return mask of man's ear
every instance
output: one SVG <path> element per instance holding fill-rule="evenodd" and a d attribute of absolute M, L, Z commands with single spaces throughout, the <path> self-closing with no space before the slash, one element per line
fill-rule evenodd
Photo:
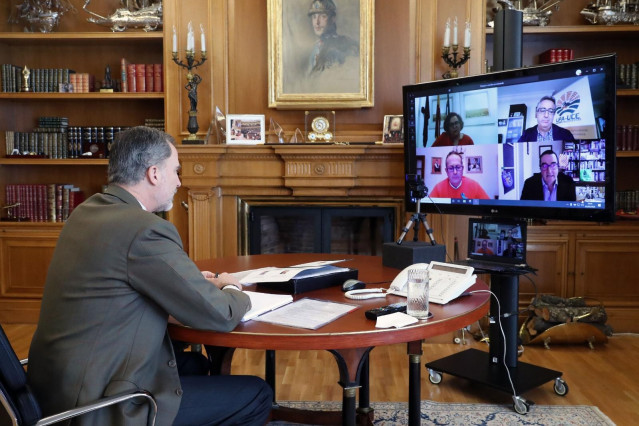
<path fill-rule="evenodd" d="M 157 185 L 159 181 L 159 175 L 160 171 L 158 167 L 154 165 L 148 168 L 146 172 L 146 177 L 150 184 L 153 185 Z"/>

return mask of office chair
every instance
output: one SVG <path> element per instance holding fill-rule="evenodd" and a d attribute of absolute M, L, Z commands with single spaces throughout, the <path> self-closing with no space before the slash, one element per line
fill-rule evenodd
<path fill-rule="evenodd" d="M 40 407 L 33 393 L 27 383 L 27 378 L 24 366 L 28 360 L 20 361 L 14 351 L 1 325 L 0 326 L 0 402 L 6 411 L 10 422 L 14 426 L 48 425 L 63 421 L 103 408 L 123 402 L 135 399 L 146 401 L 149 405 L 149 415 L 147 421 L 148 426 L 154 426 L 157 413 L 157 405 L 153 396 L 145 390 L 138 390 L 103 398 L 92 403 L 43 418 Z M 4 419 L 0 415 L 0 423 Z"/>

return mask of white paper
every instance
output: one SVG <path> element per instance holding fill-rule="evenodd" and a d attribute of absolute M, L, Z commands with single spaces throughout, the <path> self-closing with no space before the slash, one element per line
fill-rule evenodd
<path fill-rule="evenodd" d="M 357 308 L 357 305 L 333 302 L 307 298 L 303 298 L 293 303 L 291 303 L 281 308 L 267 313 L 256 318 L 254 320 L 292 327 L 310 329 L 316 329 L 336 319 Z"/>
<path fill-rule="evenodd" d="M 393 327 L 398 328 L 413 324 L 418 322 L 418 319 L 404 313 L 400 312 L 397 312 L 390 314 L 377 317 L 376 328 L 389 328 Z"/>
<path fill-rule="evenodd" d="M 316 261 L 295 265 L 291 266 L 293 267 L 298 268 L 300 267 L 311 268 L 318 268 L 324 266 L 342 262 L 346 261 L 351 259 L 341 259 L 337 260 L 330 260 Z"/>
<path fill-rule="evenodd" d="M 275 294 L 263 293 L 248 291 L 244 291 L 250 298 L 252 307 L 242 318 L 243 322 L 254 318 L 260 315 L 278 308 L 293 301 L 292 295 L 284 294 Z"/>

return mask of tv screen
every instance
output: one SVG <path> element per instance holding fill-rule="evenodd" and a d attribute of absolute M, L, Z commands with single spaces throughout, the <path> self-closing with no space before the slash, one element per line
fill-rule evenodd
<path fill-rule="evenodd" d="M 497 216 L 521 218 L 614 221 L 615 161 L 616 56 L 614 54 L 466 77 L 403 86 L 403 106 L 405 133 L 406 208 L 415 212 L 417 199 L 421 198 L 421 211 L 482 216 Z"/>

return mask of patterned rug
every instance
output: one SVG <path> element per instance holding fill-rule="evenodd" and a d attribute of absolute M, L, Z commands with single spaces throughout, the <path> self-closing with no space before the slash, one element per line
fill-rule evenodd
<path fill-rule="evenodd" d="M 421 425 L 456 426 L 469 426 L 473 425 L 492 426 L 593 426 L 597 425 L 614 426 L 613 422 L 596 407 L 592 406 L 538 405 L 532 405 L 529 412 L 525 415 L 520 415 L 515 412 L 512 405 L 453 403 L 441 403 L 429 401 L 421 401 Z M 407 425 L 407 403 L 393 402 L 373 402 L 371 404 L 375 411 L 375 425 Z M 312 402 L 288 401 L 279 403 L 286 407 L 316 410 L 341 410 L 341 402 L 334 401 L 326 402 Z M 293 423 L 279 422 L 270 422 L 269 425 L 290 425 Z"/>

